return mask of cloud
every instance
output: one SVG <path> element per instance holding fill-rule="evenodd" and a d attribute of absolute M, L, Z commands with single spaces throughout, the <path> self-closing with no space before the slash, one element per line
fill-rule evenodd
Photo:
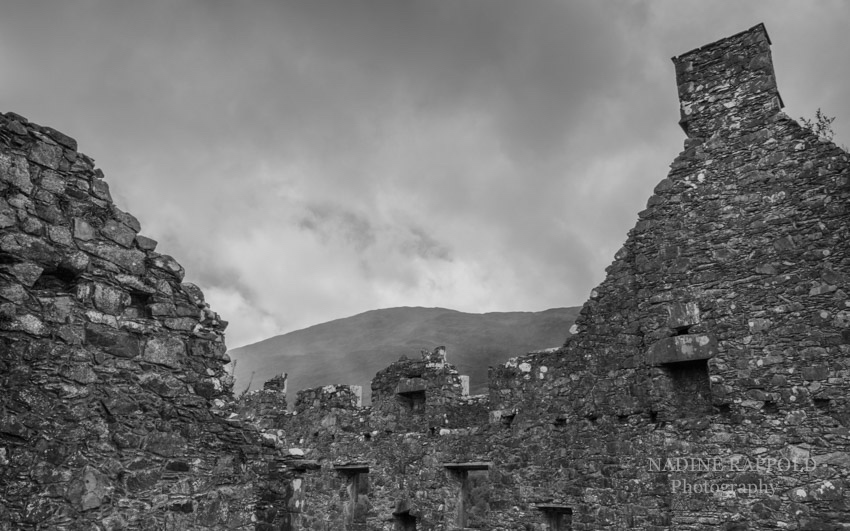
<path fill-rule="evenodd" d="M 304 215 L 298 220 L 298 227 L 305 230 L 314 232 L 325 244 L 331 243 L 349 245 L 359 252 L 363 252 L 369 247 L 375 244 L 376 240 L 375 230 L 367 217 L 327 202 L 306 205 Z"/>
<path fill-rule="evenodd" d="M 443 306 L 467 311 L 534 310 L 582 303 L 599 280 L 654 187 L 682 146 L 675 81 L 670 57 L 764 21 L 771 34 L 780 90 L 792 116 L 812 115 L 817 107 L 834 116 L 838 141 L 850 139 L 850 103 L 843 97 L 850 73 L 846 60 L 848 10 L 841 1 L 821 1 L 816 10 L 792 2 L 682 1 L 637 2 L 473 0 L 454 2 L 378 0 L 256 0 L 251 2 L 66 0 L 61 3 L 33 0 L 6 5 L 0 24 L 0 65 L 5 73 L 2 106 L 72 135 L 105 171 L 117 204 L 140 218 L 144 233 L 160 241 L 160 250 L 177 258 L 223 318 L 230 320 L 228 344 L 234 347 L 272 335 L 378 307 L 402 305 Z"/>

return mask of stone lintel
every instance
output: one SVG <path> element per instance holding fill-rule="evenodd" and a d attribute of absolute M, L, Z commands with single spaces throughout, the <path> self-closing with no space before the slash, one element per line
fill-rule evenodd
<path fill-rule="evenodd" d="M 481 462 L 448 463 L 443 463 L 443 467 L 447 469 L 454 470 L 464 471 L 477 470 L 489 470 L 492 463 L 490 462 L 485 462 L 481 461 Z"/>
<path fill-rule="evenodd" d="M 341 472 L 352 473 L 368 473 L 370 469 L 368 463 L 349 463 L 347 464 L 343 464 L 333 465 L 333 469 Z"/>
<path fill-rule="evenodd" d="M 655 366 L 668 363 L 673 363 L 707 359 L 714 357 L 717 353 L 717 339 L 712 335 L 704 334 L 696 335 L 683 335 L 665 338 L 654 343 L 649 349 L 647 356 L 648 363 Z"/>
<path fill-rule="evenodd" d="M 419 392 L 427 390 L 425 382 L 422 378 L 405 378 L 400 380 L 397 385 L 396 392 L 398 394 L 402 394 Z"/>
<path fill-rule="evenodd" d="M 547 512 L 561 513 L 572 514 L 572 507 L 568 505 L 563 504 L 549 503 L 539 503 L 534 506 L 539 510 Z"/>

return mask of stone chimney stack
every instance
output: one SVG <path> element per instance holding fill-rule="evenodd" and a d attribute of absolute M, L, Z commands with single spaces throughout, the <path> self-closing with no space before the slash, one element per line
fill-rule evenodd
<path fill-rule="evenodd" d="M 763 24 L 759 24 L 748 30 L 688 52 L 672 59 L 675 65 L 681 114 L 680 124 L 689 138 L 707 138 L 720 131 L 724 135 L 734 135 L 737 129 L 752 130 L 768 120 L 782 108 L 783 104 L 777 88 L 770 50 L 770 40 Z"/>

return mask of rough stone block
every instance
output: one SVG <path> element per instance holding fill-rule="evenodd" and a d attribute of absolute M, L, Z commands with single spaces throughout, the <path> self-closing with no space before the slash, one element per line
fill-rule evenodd
<path fill-rule="evenodd" d="M 78 146 L 75 139 L 65 134 L 50 127 L 42 127 L 40 130 L 53 140 L 59 144 L 66 147 L 71 150 L 76 151 Z"/>
<path fill-rule="evenodd" d="M 100 232 L 107 238 L 125 247 L 131 247 L 136 237 L 135 232 L 125 225 L 114 220 L 108 220 Z"/>
<path fill-rule="evenodd" d="M 129 301 L 129 294 L 120 290 L 100 283 L 96 283 L 94 289 L 94 303 L 96 307 L 103 312 L 113 315 L 118 315 L 122 312 L 123 308 Z"/>
<path fill-rule="evenodd" d="M 40 276 L 44 268 L 30 262 L 24 262 L 5 267 L 21 284 L 27 287 L 33 286 Z"/>
<path fill-rule="evenodd" d="M 187 441 L 179 435 L 174 433 L 167 433 L 155 432 L 148 437 L 145 446 L 146 449 L 155 454 L 166 457 L 172 457 L 180 455 L 185 451 Z"/>
<path fill-rule="evenodd" d="M 40 264 L 47 264 L 54 263 L 57 255 L 56 249 L 41 239 L 30 235 L 19 233 L 11 233 L 0 236 L 0 250 Z"/>
<path fill-rule="evenodd" d="M 112 244 L 102 242 L 81 244 L 85 249 L 95 255 L 124 269 L 130 273 L 136 275 L 142 275 L 145 271 L 145 253 L 134 249 L 125 249 Z"/>
<path fill-rule="evenodd" d="M 178 395 L 186 390 L 186 386 L 171 374 L 167 374 L 150 371 L 140 375 L 139 380 L 140 384 L 144 387 L 163 397 L 173 397 Z"/>
<path fill-rule="evenodd" d="M 669 316 L 667 322 L 667 327 L 674 329 L 685 328 L 700 323 L 700 312 L 696 303 L 692 302 L 678 303 L 671 304 L 668 308 Z"/>
<path fill-rule="evenodd" d="M 147 251 L 151 251 L 155 250 L 158 244 L 156 240 L 140 235 L 136 235 L 136 242 L 140 249 Z"/>
<path fill-rule="evenodd" d="M 48 235 L 51 240 L 56 243 L 67 246 L 73 245 L 73 239 L 70 231 L 67 227 L 59 226 L 52 226 L 54 225 L 48 227 Z"/>
<path fill-rule="evenodd" d="M 112 201 L 111 195 L 109 189 L 108 183 L 100 179 L 92 180 L 91 187 L 92 194 L 96 197 L 100 199 L 111 203 Z"/>
<path fill-rule="evenodd" d="M 108 486 L 109 482 L 107 477 L 92 466 L 88 465 L 82 469 L 80 474 L 73 479 L 68 488 L 67 495 L 68 500 L 77 508 L 82 511 L 94 509 L 101 506 L 108 491 Z"/>
<path fill-rule="evenodd" d="M 193 339 L 191 345 L 191 354 L 194 356 L 198 356 L 212 358 L 220 360 L 224 360 L 226 355 L 227 348 L 223 342 L 218 342 L 202 339 Z M 269 380 L 270 382 L 274 382 L 280 375 Z M 285 387 L 286 375 L 284 372 L 283 376 Z"/>
<path fill-rule="evenodd" d="M 85 339 L 87 343 L 93 346 L 98 347 L 112 355 L 124 358 L 134 358 L 140 354 L 140 347 L 138 339 L 128 332 L 119 330 L 100 324 L 88 323 L 85 328 Z"/>
<path fill-rule="evenodd" d="M 31 193 L 33 186 L 30 177 L 27 161 L 22 157 L 14 155 L 0 154 L 0 181 L 8 183 L 27 194 Z"/>
<path fill-rule="evenodd" d="M 818 380 L 826 380 L 829 376 L 829 371 L 827 366 L 821 365 L 815 365 L 817 366 L 803 367 L 802 370 L 802 374 L 804 379 L 809 381 Z"/>
<path fill-rule="evenodd" d="M 17 316 L 10 322 L 0 321 L 0 328 L 25 332 L 29 334 L 39 336 L 49 334 L 49 328 L 45 326 L 42 320 L 36 316 L 31 314 L 26 314 L 24 315 Z M 3 315 L 7 314 L 4 310 Z"/>
<path fill-rule="evenodd" d="M 196 285 L 192 283 L 185 282 L 181 284 L 183 290 L 189 297 L 192 303 L 201 308 L 204 304 L 204 297 L 203 293 L 200 288 Z"/>
<path fill-rule="evenodd" d="M 168 255 L 159 255 L 154 257 L 151 263 L 152 266 L 170 273 L 176 277 L 181 282 L 185 274 L 184 268 L 172 257 Z"/>
<path fill-rule="evenodd" d="M 43 142 L 37 142 L 31 150 L 29 159 L 33 162 L 45 166 L 54 170 L 59 169 L 60 164 L 63 159 L 63 150 L 60 146 Z"/>
<path fill-rule="evenodd" d="M 147 342 L 142 359 L 149 362 L 173 368 L 177 368 L 181 366 L 186 350 L 184 342 L 178 338 L 170 337 L 152 339 Z"/>
<path fill-rule="evenodd" d="M 85 240 L 85 241 L 92 240 L 95 236 L 95 232 L 91 225 L 84 220 L 80 218 L 75 218 L 73 222 L 73 234 L 76 239 Z"/>
<path fill-rule="evenodd" d="M 138 233 L 141 229 L 140 223 L 136 217 L 129 213 L 122 211 L 118 209 L 115 209 L 114 212 L 115 217 L 124 225 L 129 228 L 135 233 Z"/>

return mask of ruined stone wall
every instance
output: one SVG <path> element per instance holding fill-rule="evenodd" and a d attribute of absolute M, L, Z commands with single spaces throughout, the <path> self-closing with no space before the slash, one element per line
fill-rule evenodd
<path fill-rule="evenodd" d="M 563 348 L 527 354 L 491 369 L 488 396 L 467 397 L 468 384 L 439 348 L 416 359 L 403 358 L 374 377 L 372 407 L 361 407 L 359 388 L 337 384 L 299 392 L 293 412 L 286 409 L 284 375 L 236 403 L 230 403 L 221 322 L 172 258 L 154 253 L 155 242 L 138 234 L 138 221 L 113 206 L 101 175 L 67 136 L 7 113 L 0 123 L 0 530 L 34 529 L 198 529 L 446 531 L 456 529 L 517 530 L 840 530 L 850 525 L 847 490 L 850 479 L 850 300 L 848 296 L 850 167 L 849 155 L 782 114 L 766 31 L 762 25 L 674 58 L 686 146 L 656 188 L 601 285 L 594 289 Z"/>
<path fill-rule="evenodd" d="M 226 325 L 207 305 L 199 288 L 183 281 L 184 270 L 172 257 L 155 252 L 156 241 L 141 235 L 138 220 L 114 206 L 102 174 L 68 136 L 11 113 L 0 115 L 0 529 L 251 529 L 256 485 L 251 460 L 264 452 L 242 429 L 212 413 L 229 394 L 231 383 L 222 365 L 227 361 L 222 331 Z"/>
<path fill-rule="evenodd" d="M 674 58 L 686 146 L 657 187 L 600 286 L 593 290 L 565 347 L 519 357 L 490 371 L 489 397 L 463 403 L 449 373 L 420 371 L 430 360 L 402 360 L 375 376 L 373 408 L 321 406 L 277 418 L 280 450 L 297 446 L 312 466 L 304 469 L 299 496 L 302 501 L 292 529 L 495 529 L 658 530 L 759 529 L 844 530 L 850 521 L 847 492 L 850 469 L 850 419 L 847 394 L 850 373 L 850 301 L 848 296 L 850 160 L 845 152 L 808 131 L 782 113 L 766 31 L 762 25 Z M 404 409 L 398 401 L 438 388 L 454 399 Z M 352 475 L 368 477 L 364 491 L 352 496 Z M 446 426 L 451 404 L 469 415 Z"/>
<path fill-rule="evenodd" d="M 568 450 L 582 466 L 581 497 L 574 498 L 574 528 L 673 528 L 677 529 L 740 528 L 838 529 L 849 520 L 845 489 L 849 471 L 847 379 L 850 374 L 847 283 L 848 257 L 848 153 L 817 137 L 780 112 L 764 27 L 758 27 L 674 59 L 683 109 L 683 126 L 690 136 L 666 179 L 660 182 L 601 285 L 593 291 L 576 324 L 577 333 L 558 355 L 533 356 L 497 370 L 494 382 L 517 382 L 491 390 L 491 396 L 534 417 L 541 401 L 548 400 L 547 416 L 564 418 Z M 678 456 L 718 458 L 724 466 L 721 471 L 652 472 L 648 459 Z M 739 492 L 687 493 L 673 492 L 674 482 L 771 485 L 771 493 L 751 495 Z M 730 459 L 796 460 L 798 470 L 731 470 Z M 542 379 L 528 378 L 545 365 L 548 371 Z"/>

